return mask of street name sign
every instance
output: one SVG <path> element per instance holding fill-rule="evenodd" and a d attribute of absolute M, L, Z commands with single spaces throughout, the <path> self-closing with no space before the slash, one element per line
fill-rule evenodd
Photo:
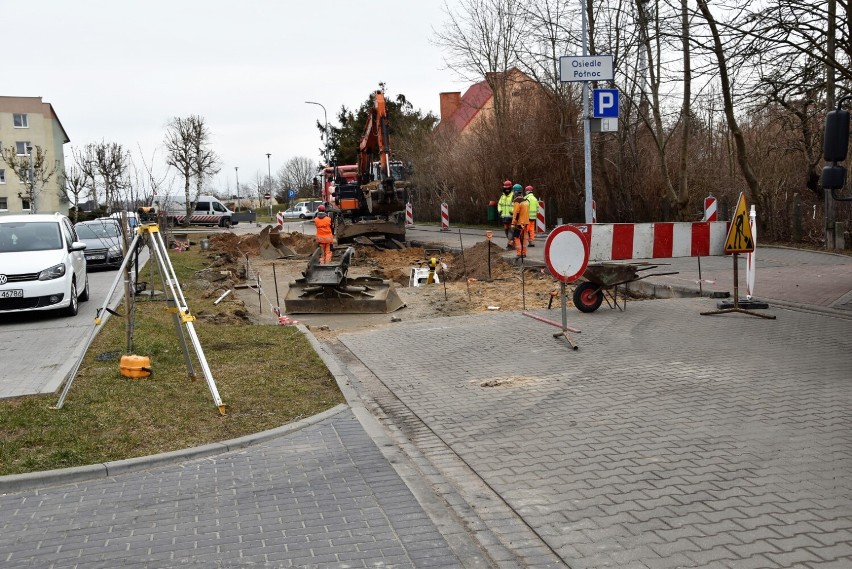
<path fill-rule="evenodd" d="M 567 82 L 606 81 L 610 81 L 614 79 L 613 67 L 613 59 L 612 55 L 597 55 L 595 56 L 566 56 L 560 57 L 560 81 Z"/>

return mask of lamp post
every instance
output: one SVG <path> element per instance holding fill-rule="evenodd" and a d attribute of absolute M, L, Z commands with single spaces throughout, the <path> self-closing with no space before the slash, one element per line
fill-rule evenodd
<path fill-rule="evenodd" d="M 238 166 L 235 166 L 236 185 L 237 199 L 237 212 L 239 212 L 240 208 L 240 194 L 238 176 Z"/>
<path fill-rule="evenodd" d="M 320 106 L 323 110 L 324 114 L 324 123 L 325 153 L 325 157 L 326 163 L 330 162 L 329 153 L 328 125 L 326 108 L 321 103 L 309 101 L 305 101 L 306 104 L 311 104 Z"/>
<path fill-rule="evenodd" d="M 267 179 L 268 188 L 267 192 L 270 197 L 270 199 L 266 201 L 268 202 L 269 214 L 271 217 L 272 213 L 271 202 L 272 190 L 271 167 L 271 153 L 267 153 L 268 167 L 268 181 Z"/>

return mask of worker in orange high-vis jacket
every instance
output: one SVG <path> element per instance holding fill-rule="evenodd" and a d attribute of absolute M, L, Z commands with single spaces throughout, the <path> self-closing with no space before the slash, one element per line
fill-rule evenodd
<path fill-rule="evenodd" d="M 539 201 L 533 192 L 534 190 L 533 186 L 529 185 L 525 189 L 525 198 L 528 203 L 528 213 L 529 217 L 528 230 L 527 234 L 529 247 L 534 247 L 536 223 L 539 207 Z"/>
<path fill-rule="evenodd" d="M 334 239 L 332 227 L 332 219 L 327 215 L 325 205 L 320 205 L 317 209 L 317 213 L 313 219 L 316 229 L 316 240 L 318 245 L 322 250 L 321 264 L 326 264 L 330 262 L 332 258 L 332 246 Z"/>
<path fill-rule="evenodd" d="M 513 221 L 516 256 L 517 260 L 525 258 L 527 250 L 527 243 L 526 234 L 528 230 L 529 216 L 529 205 L 523 195 L 521 187 L 518 185 L 514 192 L 514 198 Z"/>

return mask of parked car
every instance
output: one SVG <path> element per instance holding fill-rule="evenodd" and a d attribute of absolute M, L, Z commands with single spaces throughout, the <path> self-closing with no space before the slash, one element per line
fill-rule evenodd
<path fill-rule="evenodd" d="M 76 223 L 74 227 L 80 241 L 86 244 L 85 257 L 88 268 L 106 267 L 119 268 L 124 258 L 122 231 L 120 225 L 114 219 L 103 218 L 90 221 Z"/>
<path fill-rule="evenodd" d="M 78 313 L 78 302 L 89 300 L 89 284 L 84 252 L 86 245 L 80 241 L 69 219 L 59 214 L 22 215 L 0 216 L 0 313 L 52 310 L 60 310 L 64 315 L 73 316 Z"/>
<path fill-rule="evenodd" d="M 312 201 L 302 202 L 308 209 L 310 213 L 306 218 L 311 220 L 316 214 L 318 206 L 323 205 L 323 200 L 314 200 Z"/>
<path fill-rule="evenodd" d="M 305 204 L 301 203 L 293 206 L 289 208 L 283 212 L 283 217 L 286 219 L 306 219 L 310 218 L 314 215 Z"/>

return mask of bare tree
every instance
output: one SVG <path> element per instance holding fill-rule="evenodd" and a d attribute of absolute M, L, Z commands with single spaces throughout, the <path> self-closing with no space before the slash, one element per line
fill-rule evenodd
<path fill-rule="evenodd" d="M 726 55 L 715 18 L 708 8 L 705 0 L 698 0 L 698 6 L 707 23 L 710 30 L 714 55 L 717 60 L 724 106 L 724 110 L 728 126 L 735 143 L 737 159 L 742 173 L 752 193 L 752 197 L 758 206 L 765 205 L 759 182 L 755 174 L 748 157 L 745 139 L 736 118 L 732 94 L 732 88 L 729 77 Z"/>
<path fill-rule="evenodd" d="M 18 155 L 15 145 L 0 149 L 2 159 L 25 187 L 25 191 L 18 196 L 30 202 L 30 213 L 38 213 L 38 198 L 51 178 L 57 173 L 58 167 L 56 162 L 52 166 L 48 165 L 47 153 L 39 145 L 28 147 L 26 155 Z"/>
<path fill-rule="evenodd" d="M 448 21 L 445 31 L 436 34 L 436 43 L 448 53 L 448 63 L 451 69 L 462 78 L 477 82 L 485 79 L 492 91 L 495 118 L 499 130 L 508 111 L 510 100 L 504 74 L 518 63 L 518 55 L 524 24 L 524 3 L 520 0 L 459 0 L 454 11 L 446 10 Z"/>
<path fill-rule="evenodd" d="M 84 196 L 88 189 L 87 183 L 88 179 L 85 173 L 78 166 L 72 165 L 59 173 L 61 183 L 66 196 L 71 204 L 73 204 L 73 221 L 77 224 L 79 213 L 79 201 L 81 196 Z"/>
<path fill-rule="evenodd" d="M 283 203 L 289 200 L 288 190 L 292 188 L 297 191 L 300 195 L 309 195 L 312 188 L 312 181 L 317 172 L 317 163 L 306 157 L 294 157 L 287 161 L 278 171 L 276 184 L 279 190 L 274 194 L 277 201 Z"/>
<path fill-rule="evenodd" d="M 165 143 L 168 154 L 167 163 L 171 166 L 175 167 L 183 178 L 186 207 L 186 218 L 188 222 L 194 207 L 194 203 L 202 192 L 204 179 L 219 172 L 219 161 L 217 155 L 210 148 L 210 133 L 202 117 L 194 115 L 185 118 L 174 117 L 167 126 Z M 193 199 L 190 195 L 190 183 L 194 176 L 196 180 L 196 191 Z"/>
<path fill-rule="evenodd" d="M 124 209 L 123 202 L 125 197 L 123 193 L 130 185 L 127 179 L 128 167 L 128 161 L 127 154 L 121 144 L 101 142 L 97 144 L 88 145 L 87 154 L 93 155 L 95 172 L 99 177 L 103 187 L 105 204 L 108 212 Z"/>

